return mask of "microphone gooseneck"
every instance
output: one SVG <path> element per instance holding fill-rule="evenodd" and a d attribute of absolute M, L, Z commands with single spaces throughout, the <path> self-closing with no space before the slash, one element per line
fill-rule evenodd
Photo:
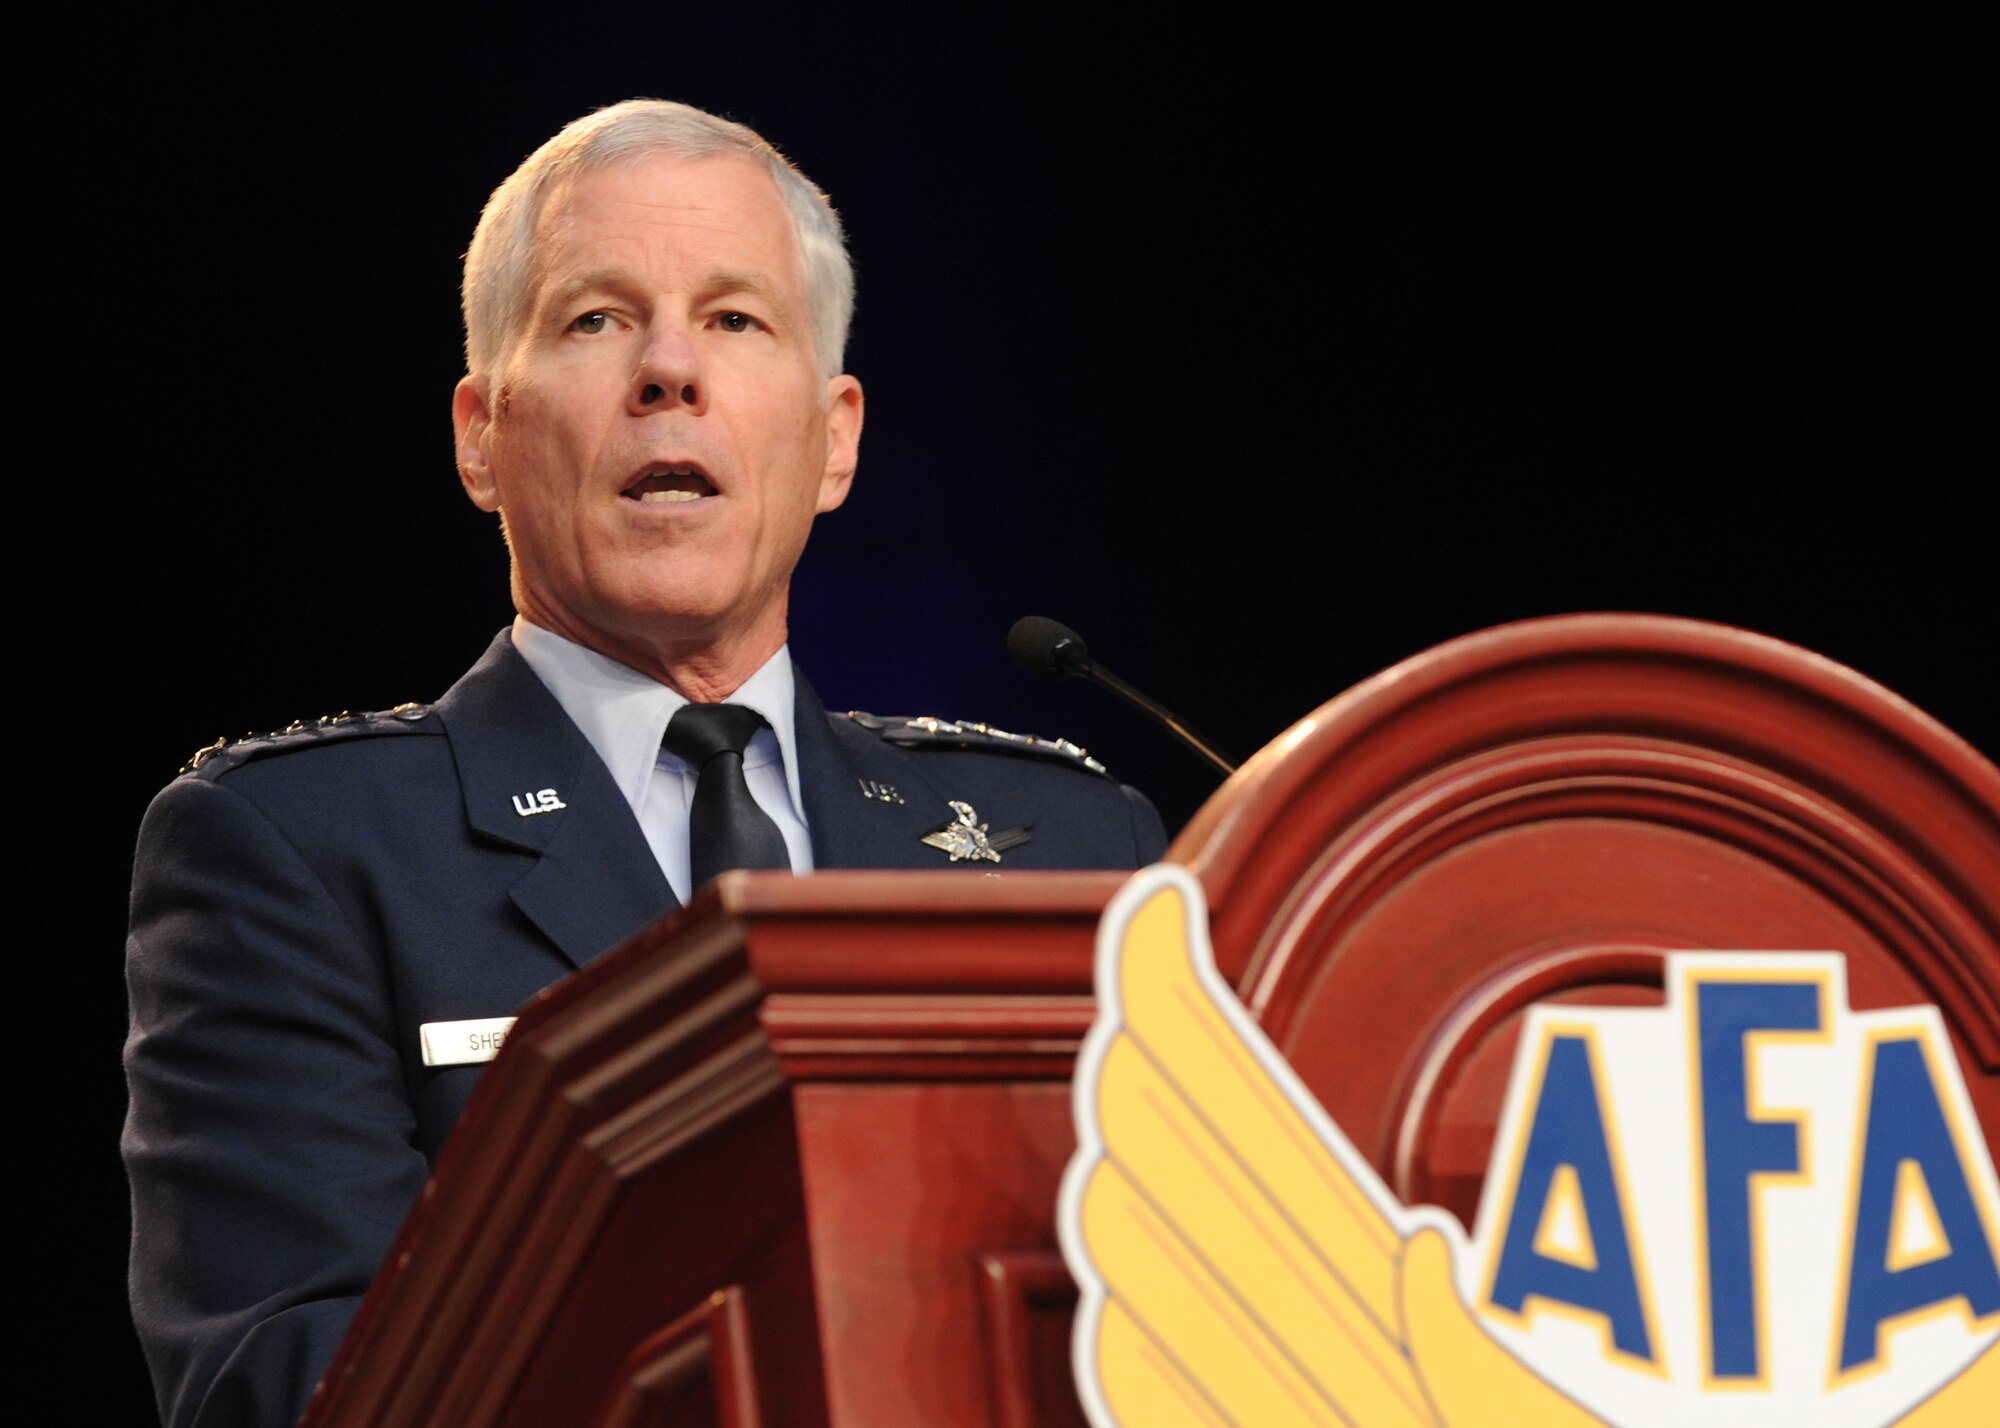
<path fill-rule="evenodd" d="M 1073 676 L 1097 684 L 1156 721 L 1225 776 L 1233 773 L 1237 765 L 1177 716 L 1091 659 L 1082 637 L 1059 622 L 1040 616 L 1026 616 L 1015 622 L 1007 637 L 1008 650 L 1016 661 L 1031 672 L 1053 681 Z"/>

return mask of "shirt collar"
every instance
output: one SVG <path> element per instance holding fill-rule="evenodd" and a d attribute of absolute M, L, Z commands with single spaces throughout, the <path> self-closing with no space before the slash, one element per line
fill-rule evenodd
<path fill-rule="evenodd" d="M 600 757 L 629 805 L 637 812 L 649 789 L 668 721 L 688 700 L 672 688 L 611 658 L 547 630 L 517 615 L 511 630 L 515 649 L 550 691 Z M 754 709 L 767 721 L 776 740 L 787 788 L 795 810 L 804 818 L 794 722 L 794 674 L 787 646 L 781 646 L 727 701 Z"/>

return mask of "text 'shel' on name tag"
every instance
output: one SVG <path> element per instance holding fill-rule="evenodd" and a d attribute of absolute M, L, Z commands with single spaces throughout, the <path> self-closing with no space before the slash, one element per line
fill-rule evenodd
<path fill-rule="evenodd" d="M 429 1066 L 447 1066 L 491 1061 L 496 1056 L 516 1018 L 508 1016 L 480 1019 L 425 1023 L 419 1026 L 424 1065 Z"/>

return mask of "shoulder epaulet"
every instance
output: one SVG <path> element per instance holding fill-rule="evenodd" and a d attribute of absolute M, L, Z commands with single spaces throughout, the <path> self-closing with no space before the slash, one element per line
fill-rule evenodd
<path fill-rule="evenodd" d="M 385 710 L 322 716 L 315 720 L 296 720 L 283 728 L 259 734 L 248 733 L 233 742 L 223 737 L 196 751 L 178 772 L 183 775 L 199 771 L 210 775 L 255 758 L 357 737 L 413 732 L 431 718 L 434 709 L 428 704 L 407 702 Z"/>
<path fill-rule="evenodd" d="M 861 711 L 848 711 L 845 717 L 889 742 L 908 747 L 984 748 L 1014 753 L 1056 758 L 1108 776 L 1105 766 L 1071 741 L 1014 733 L 980 722 L 955 721 L 931 717 L 880 716 Z"/>

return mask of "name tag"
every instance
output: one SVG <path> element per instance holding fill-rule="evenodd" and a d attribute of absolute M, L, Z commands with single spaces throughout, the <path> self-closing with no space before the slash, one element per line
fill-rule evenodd
<path fill-rule="evenodd" d="M 426 1023 L 420 1026 L 420 1038 L 424 1065 L 429 1066 L 445 1066 L 486 1062 L 495 1058 L 516 1018 L 509 1016 L 492 1018 Z"/>

